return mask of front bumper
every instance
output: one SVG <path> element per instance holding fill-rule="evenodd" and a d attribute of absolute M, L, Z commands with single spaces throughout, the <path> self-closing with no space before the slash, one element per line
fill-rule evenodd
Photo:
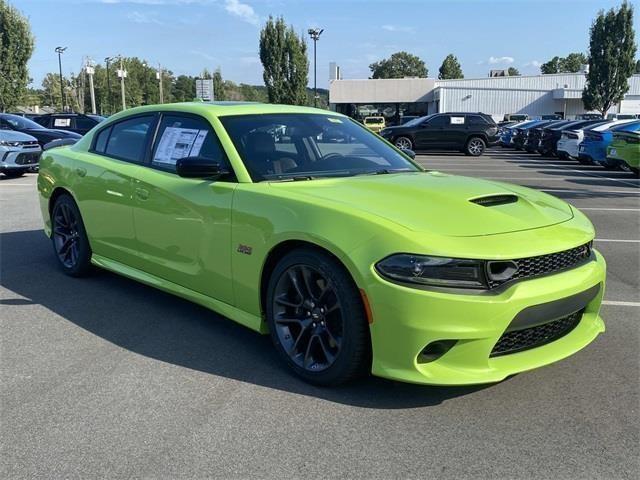
<path fill-rule="evenodd" d="M 9 150 L 5 149 L 0 150 L 0 171 L 13 170 L 11 171 L 22 170 L 26 171 L 38 165 L 41 152 L 40 146 L 33 148 L 17 148 Z"/>
<path fill-rule="evenodd" d="M 599 312 L 604 290 L 606 265 L 602 256 L 594 250 L 594 259 L 579 267 L 547 276 L 518 282 L 499 294 L 454 293 L 413 288 L 391 283 L 372 272 L 377 279 L 369 285 L 368 292 L 374 318 L 371 328 L 373 351 L 372 373 L 378 376 L 421 384 L 454 385 L 476 384 L 498 382 L 511 375 L 549 364 L 571 355 L 589 344 L 605 328 Z M 523 351 L 491 357 L 492 349 L 517 315 L 528 308 L 576 296 L 594 287 L 599 292 L 584 307 L 582 318 L 576 327 L 565 335 L 549 343 Z M 456 340 L 455 345 L 439 358 L 428 363 L 421 363 L 419 355 L 428 344 L 439 340 Z"/>

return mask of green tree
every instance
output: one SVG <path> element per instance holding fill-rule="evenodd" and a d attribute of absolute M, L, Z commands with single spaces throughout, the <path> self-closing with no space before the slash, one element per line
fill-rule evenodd
<path fill-rule="evenodd" d="M 464 78 L 464 76 L 460 64 L 458 60 L 453 54 L 449 54 L 444 60 L 442 64 L 439 69 L 438 79 L 460 79 Z"/>
<path fill-rule="evenodd" d="M 540 69 L 542 74 L 571 73 L 575 73 L 580 71 L 582 65 L 587 64 L 588 59 L 584 53 L 571 53 L 565 57 L 560 57 L 556 56 L 547 62 L 541 65 Z"/>
<path fill-rule="evenodd" d="M 225 83 L 222 76 L 220 68 L 217 68 L 212 75 L 214 87 L 214 96 L 215 100 L 219 101 L 223 101 L 227 100 L 226 89 Z"/>
<path fill-rule="evenodd" d="M 419 57 L 404 51 L 393 53 L 389 59 L 384 59 L 378 62 L 372 63 L 369 67 L 372 73 L 371 78 L 378 79 L 393 78 L 416 77 L 428 77 L 428 70 L 424 62 Z"/>
<path fill-rule="evenodd" d="M 521 75 L 518 69 L 514 67 L 509 67 L 507 71 L 508 76 L 519 76 Z"/>
<path fill-rule="evenodd" d="M 192 101 L 195 97 L 196 88 L 195 85 L 195 78 L 191 76 L 185 75 L 179 75 L 176 79 L 172 86 L 172 96 L 176 102 L 183 102 Z"/>
<path fill-rule="evenodd" d="M 17 9 L 4 0 L 0 0 L 0 111 L 4 111 L 17 105 L 25 93 L 29 81 L 27 63 L 31 57 L 34 47 L 34 41 L 28 21 Z"/>
<path fill-rule="evenodd" d="M 269 102 L 300 105 L 306 104 L 307 98 L 306 88 L 308 83 L 308 72 L 309 66 L 306 43 L 304 37 L 296 34 L 292 26 L 287 27 L 282 17 L 274 19 L 270 17 L 260 33 L 259 49 L 260 57 L 263 67 L 263 78 L 267 90 Z"/>
<path fill-rule="evenodd" d="M 633 26 L 633 8 L 625 0 L 618 10 L 612 9 L 606 12 L 600 11 L 590 30 L 589 59 L 589 71 L 586 78 L 586 83 L 582 96 L 584 105 L 587 110 L 597 110 L 605 117 L 610 107 L 622 100 L 629 89 L 628 79 L 632 74 L 636 66 L 635 59 L 636 50 L 635 37 Z"/>

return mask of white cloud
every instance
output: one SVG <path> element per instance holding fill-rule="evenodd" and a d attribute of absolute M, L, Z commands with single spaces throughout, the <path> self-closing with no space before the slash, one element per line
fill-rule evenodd
<path fill-rule="evenodd" d="M 488 63 L 493 65 L 494 64 L 511 64 L 515 61 L 513 57 L 506 56 L 498 57 L 491 56 L 488 60 Z"/>
<path fill-rule="evenodd" d="M 127 14 L 127 19 L 132 22 L 140 24 L 149 24 L 164 25 L 156 16 L 155 12 L 148 13 L 144 13 L 137 11 L 132 11 Z"/>
<path fill-rule="evenodd" d="M 525 67 L 532 67 L 539 68 L 542 64 L 542 62 L 535 60 L 533 60 L 524 64 Z"/>
<path fill-rule="evenodd" d="M 252 65 L 259 64 L 260 62 L 260 58 L 256 56 L 242 56 L 244 57 L 240 57 L 241 64 L 242 63 L 246 65 Z"/>
<path fill-rule="evenodd" d="M 259 20 L 258 16 L 252 7 L 248 4 L 242 3 L 238 0 L 225 0 L 225 10 L 231 14 L 239 17 L 243 20 L 251 24 L 256 25 L 258 24 Z"/>
<path fill-rule="evenodd" d="M 415 33 L 415 29 L 414 27 L 404 26 L 400 26 L 387 24 L 382 26 L 382 29 L 391 32 L 413 33 Z"/>
<path fill-rule="evenodd" d="M 214 61 L 215 59 L 213 56 L 205 52 L 198 50 L 190 50 L 189 53 L 193 55 L 199 56 L 209 61 Z"/>

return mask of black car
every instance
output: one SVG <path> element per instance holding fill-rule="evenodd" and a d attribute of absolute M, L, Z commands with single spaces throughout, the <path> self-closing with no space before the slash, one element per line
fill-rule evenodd
<path fill-rule="evenodd" d="M 538 152 L 539 148 L 540 148 L 543 132 L 544 129 L 563 125 L 564 124 L 569 123 L 569 121 L 563 120 L 555 120 L 545 124 L 537 125 L 532 128 L 528 130 L 528 134 L 523 145 L 525 150 L 530 153 Z"/>
<path fill-rule="evenodd" d="M 379 133 L 382 137 L 391 142 L 399 148 L 410 150 L 447 150 L 462 151 L 469 155 L 478 156 L 482 154 L 487 146 L 496 144 L 498 140 L 498 127 L 490 115 L 464 112 L 462 113 L 450 113 L 434 114 L 412 120 L 403 125 L 385 128 Z"/>
<path fill-rule="evenodd" d="M 515 150 L 524 150 L 528 139 L 529 134 L 531 129 L 546 126 L 554 121 L 551 120 L 538 120 L 521 127 L 515 129 L 512 138 Z"/>
<path fill-rule="evenodd" d="M 78 139 L 82 136 L 74 132 L 62 130 L 50 129 L 46 128 L 39 124 L 25 117 L 11 114 L 0 113 L 0 128 L 13 130 L 28 134 L 36 138 L 41 147 L 54 140 L 70 138 L 71 139 Z"/>
<path fill-rule="evenodd" d="M 98 115 L 88 115 L 77 113 L 61 113 L 59 114 L 47 114 L 35 118 L 34 121 L 47 128 L 63 130 L 74 132 L 83 135 L 93 128 L 96 125 L 106 118 Z"/>
<path fill-rule="evenodd" d="M 598 119 L 572 121 L 558 125 L 554 125 L 550 127 L 544 127 L 542 130 L 542 134 L 538 151 L 543 156 L 557 156 L 557 145 L 562 135 L 562 132 L 569 129 L 578 130 L 604 121 L 600 118 Z"/>

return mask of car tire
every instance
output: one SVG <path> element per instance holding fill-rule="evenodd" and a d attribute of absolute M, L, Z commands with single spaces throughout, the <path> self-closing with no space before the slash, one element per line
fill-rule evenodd
<path fill-rule="evenodd" d="M 362 297 L 350 275 L 341 263 L 325 252 L 311 248 L 301 248 L 292 251 L 283 257 L 274 268 L 269 280 L 266 297 L 266 316 L 271 338 L 279 355 L 299 377 L 310 383 L 323 386 L 333 386 L 349 382 L 371 371 L 371 344 L 368 324 Z"/>
<path fill-rule="evenodd" d="M 86 276 L 91 270 L 91 250 L 80 212 L 73 198 L 66 193 L 57 198 L 51 212 L 51 219 L 52 231 L 51 238 L 53 249 L 59 264 L 65 274 L 74 277 Z"/>
<path fill-rule="evenodd" d="M 2 172 L 7 178 L 18 178 L 23 176 L 26 172 L 23 170 L 17 170 L 19 171 L 13 170 L 6 170 Z"/>
<path fill-rule="evenodd" d="M 396 147 L 400 149 L 414 150 L 412 140 L 408 137 L 404 136 L 400 136 L 400 137 L 395 138 L 393 142 Z"/>
<path fill-rule="evenodd" d="M 478 137 L 470 137 L 465 146 L 465 154 L 471 156 L 479 156 L 483 154 L 486 148 L 486 143 L 482 138 Z"/>

